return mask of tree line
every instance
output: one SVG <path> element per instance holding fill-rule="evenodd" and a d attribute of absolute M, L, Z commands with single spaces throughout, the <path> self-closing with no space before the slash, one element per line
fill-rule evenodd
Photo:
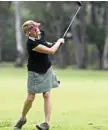
<path fill-rule="evenodd" d="M 24 35 L 21 28 L 22 24 L 27 20 L 31 19 L 36 21 L 41 22 L 41 29 L 45 30 L 45 37 L 47 41 L 54 42 L 59 38 L 62 37 L 72 18 L 77 10 L 78 6 L 75 1 L 52 1 L 54 2 L 48 1 L 21 1 L 0 1 L 0 18 L 1 16 L 0 25 L 0 62 L 5 61 L 14 61 L 16 67 L 20 67 L 24 65 L 27 59 L 26 44 L 27 39 Z M 55 56 L 51 56 L 52 61 L 56 66 L 61 68 L 65 68 L 70 65 L 74 67 L 82 69 L 86 69 L 90 67 L 93 68 L 103 69 L 108 70 L 108 1 L 83 1 L 81 9 L 74 21 L 65 38 L 65 43 L 58 51 Z"/>

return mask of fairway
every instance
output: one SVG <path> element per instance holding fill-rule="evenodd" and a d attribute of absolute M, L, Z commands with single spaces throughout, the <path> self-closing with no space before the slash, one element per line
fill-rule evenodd
<path fill-rule="evenodd" d="M 107 71 L 77 70 L 73 70 L 70 68 L 62 70 L 60 69 L 55 69 L 58 78 L 61 82 L 61 86 L 57 89 L 53 89 L 52 93 L 53 107 L 52 113 L 51 128 L 50 130 L 108 130 L 108 73 Z M 26 86 L 27 76 L 26 67 L 22 68 L 14 68 L 13 65 L 8 64 L 8 65 L 2 64 L 4 65 L 0 65 L 0 130 L 12 130 L 13 127 L 16 122 L 19 118 L 22 110 L 24 99 L 25 101 L 26 95 Z M 43 99 L 41 95 L 37 95 L 32 107 L 32 108 L 28 114 L 28 120 L 27 124 L 23 127 L 23 130 L 36 130 L 35 125 L 42 122 L 44 120 L 43 111 Z"/>

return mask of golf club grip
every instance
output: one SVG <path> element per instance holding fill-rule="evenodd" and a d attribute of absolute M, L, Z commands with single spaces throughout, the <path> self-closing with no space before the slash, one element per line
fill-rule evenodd
<path fill-rule="evenodd" d="M 62 45 L 64 44 L 60 44 L 59 49 Z M 65 39 L 64 40 L 66 39 L 63 37 L 61 37 Z"/>

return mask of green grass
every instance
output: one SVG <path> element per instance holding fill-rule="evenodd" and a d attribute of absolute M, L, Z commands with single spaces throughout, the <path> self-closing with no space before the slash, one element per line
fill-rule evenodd
<path fill-rule="evenodd" d="M 80 70 L 73 70 L 70 68 L 63 70 L 55 69 L 57 76 L 61 81 L 61 86 L 57 89 L 53 89 L 52 94 L 53 107 L 52 114 L 51 126 L 51 130 L 108 130 L 108 72 L 106 71 L 98 71 L 86 70 L 88 71 Z M 27 75 L 26 68 L 15 68 L 11 65 L 2 64 L 1 66 L 0 64 L 0 130 L 12 130 L 12 128 L 20 116 L 23 105 L 23 103 L 26 97 L 26 87 Z M 43 99 L 41 95 L 37 95 L 32 108 L 28 114 L 28 121 L 26 125 L 24 126 L 23 130 L 35 130 L 35 126 L 37 123 L 41 123 L 44 119 L 43 112 Z"/>

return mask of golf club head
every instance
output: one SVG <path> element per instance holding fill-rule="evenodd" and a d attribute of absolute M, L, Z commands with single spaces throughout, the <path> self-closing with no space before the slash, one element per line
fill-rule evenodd
<path fill-rule="evenodd" d="M 81 1 L 77 1 L 76 3 L 80 6 L 82 6 L 82 5 Z"/>

